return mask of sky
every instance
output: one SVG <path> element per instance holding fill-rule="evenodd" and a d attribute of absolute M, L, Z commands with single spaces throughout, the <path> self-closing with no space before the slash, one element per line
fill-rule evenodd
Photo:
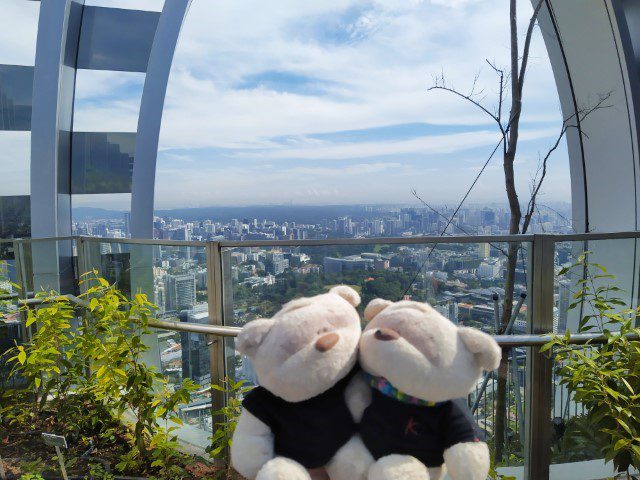
<path fill-rule="evenodd" d="M 425 200 L 434 204 L 459 202 L 501 136 L 491 120 L 472 106 L 446 92 L 429 91 L 434 75 L 445 74 L 449 85 L 468 92 L 476 75 L 488 109 L 494 109 L 498 81 L 485 61 L 489 59 L 506 67 L 509 53 L 508 0 L 324 0 L 316 3 L 297 0 L 193 0 L 175 56 L 163 116 L 156 180 L 156 207 L 161 209 L 221 205 L 282 204 L 416 203 L 410 192 L 414 187 Z M 562 119 L 554 80 L 539 30 L 535 33 L 526 85 L 520 148 L 516 164 L 517 184 L 522 201 L 527 201 L 531 180 L 539 166 L 539 156 L 549 148 L 560 130 Z M 78 72 L 74 128 L 79 131 L 135 131 L 145 74 L 82 71 Z M 0 16 L 0 63 L 33 64 L 37 9 L 27 0 L 0 0 L 7 15 Z M 0 162 L 9 173 L 11 194 L 28 187 L 29 134 L 0 132 Z M 552 159 L 540 202 L 570 201 L 569 167 L 565 144 Z M 470 196 L 468 203 L 506 202 L 500 155 L 494 158 Z M 74 205 L 127 209 L 130 195 L 87 195 L 74 198 Z M 88 4 L 161 10 L 162 0 L 87 0 Z M 521 41 L 531 9 L 529 0 L 520 0 Z M 25 157 L 23 163 L 8 160 Z"/>

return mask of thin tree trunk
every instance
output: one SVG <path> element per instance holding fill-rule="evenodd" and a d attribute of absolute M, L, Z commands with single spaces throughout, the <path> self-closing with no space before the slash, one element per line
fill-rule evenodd
<path fill-rule="evenodd" d="M 509 233 L 515 235 L 520 233 L 520 225 L 522 214 L 515 184 L 514 163 L 516 156 L 519 132 L 519 124 L 522 107 L 522 93 L 519 72 L 517 14 L 517 0 L 510 0 L 511 70 L 511 107 L 508 140 L 505 149 L 503 166 L 505 177 L 505 187 L 509 203 L 510 213 Z M 504 452 L 507 415 L 506 406 L 508 364 L 507 359 L 507 352 L 503 350 L 503 357 L 498 371 L 496 409 L 494 423 L 494 457 L 496 463 L 500 463 L 503 459 Z M 519 245 L 511 242 L 508 249 L 505 283 L 505 291 L 501 321 L 501 330 L 498 334 L 503 333 L 513 313 L 513 299 L 515 284 L 515 277 Z"/>

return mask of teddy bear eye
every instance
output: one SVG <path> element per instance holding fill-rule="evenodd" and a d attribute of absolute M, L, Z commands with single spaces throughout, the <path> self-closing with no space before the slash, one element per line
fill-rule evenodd
<path fill-rule="evenodd" d="M 330 331 L 329 327 L 325 327 L 323 328 L 318 330 L 317 334 L 320 335 L 321 335 Z"/>

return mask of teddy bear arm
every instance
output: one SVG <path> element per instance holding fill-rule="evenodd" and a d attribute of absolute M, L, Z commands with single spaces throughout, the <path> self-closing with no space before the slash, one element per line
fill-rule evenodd
<path fill-rule="evenodd" d="M 358 424 L 361 420 L 364 412 L 371 402 L 371 389 L 360 374 L 353 377 L 345 390 L 345 398 L 347 405 L 354 420 Z"/>
<path fill-rule="evenodd" d="M 245 409 L 242 411 L 235 430 L 231 447 L 231 458 L 233 467 L 242 475 L 250 480 L 255 479 L 261 468 L 269 461 L 274 458 L 274 440 L 272 431 L 267 425 Z"/>
<path fill-rule="evenodd" d="M 454 480 L 486 480 L 490 467 L 490 456 L 487 444 L 483 442 L 466 442 L 464 443 L 459 443 L 445 450 L 444 455 L 445 463 L 449 476 Z"/>

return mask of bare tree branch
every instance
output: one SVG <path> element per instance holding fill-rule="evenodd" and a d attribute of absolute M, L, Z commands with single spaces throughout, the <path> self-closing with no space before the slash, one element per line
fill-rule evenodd
<path fill-rule="evenodd" d="M 428 88 L 428 91 L 439 90 L 445 91 L 453 94 L 471 103 L 491 118 L 495 122 L 496 122 L 503 136 L 507 136 L 499 116 L 497 116 L 486 108 L 482 103 L 475 98 L 479 93 L 475 91 L 476 84 L 479 77 L 476 74 L 471 90 L 469 94 L 465 94 L 451 87 L 447 86 L 444 75 L 434 77 L 435 83 L 433 86 Z"/>
<path fill-rule="evenodd" d="M 449 221 L 449 218 L 439 211 L 427 203 L 417 192 L 415 188 L 411 188 L 411 192 L 414 197 L 420 201 L 423 205 L 443 219 Z M 473 234 L 460 226 L 454 224 L 454 226 L 464 234 L 467 235 L 473 235 Z M 488 242 L 491 246 L 498 250 L 506 256 L 506 251 L 496 244 Z"/>
<path fill-rule="evenodd" d="M 581 109 L 569 117 L 564 121 L 560 132 L 555 141 L 546 153 L 541 164 L 541 174 L 540 179 L 535 182 L 531 196 L 529 201 L 521 230 L 522 234 L 526 234 L 536 207 L 536 200 L 547 174 L 548 160 L 559 147 L 568 130 L 574 128 L 578 130 L 578 135 L 587 136 L 581 127 L 582 122 L 595 112 L 602 109 L 612 108 L 614 106 L 606 103 L 611 97 L 613 93 L 610 92 L 600 96 L 599 101 L 591 107 Z"/>
<path fill-rule="evenodd" d="M 535 25 L 536 25 L 539 13 L 544 3 L 544 0 L 539 0 L 530 19 L 526 35 L 520 70 L 520 73 L 518 79 L 518 83 L 520 91 L 522 92 L 524 85 L 524 81 L 529 57 L 530 49 L 531 42 Z"/>

